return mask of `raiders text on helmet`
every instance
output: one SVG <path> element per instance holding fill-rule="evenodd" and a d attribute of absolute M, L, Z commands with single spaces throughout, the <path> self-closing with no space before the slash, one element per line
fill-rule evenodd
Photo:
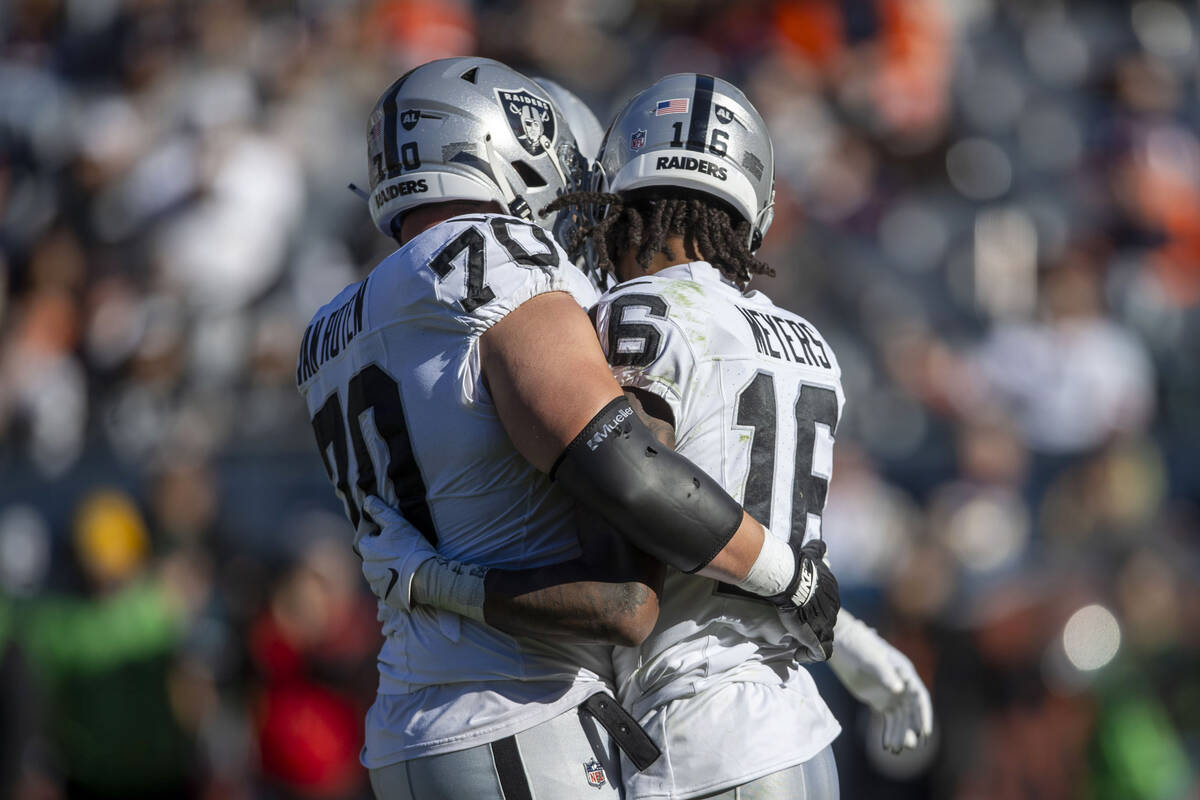
<path fill-rule="evenodd" d="M 643 188 L 674 186 L 705 192 L 727 202 L 738 214 L 751 223 L 750 250 L 757 250 L 773 218 L 774 172 L 773 147 L 764 121 L 742 92 L 724 79 L 698 74 L 674 74 L 661 79 L 632 99 L 620 112 L 607 131 L 598 160 L 596 188 L 602 191 L 621 193 Z"/>
<path fill-rule="evenodd" d="M 402 76 L 380 98 L 370 116 L 368 134 L 371 217 L 380 231 L 392 236 L 403 213 L 417 205 L 455 200 L 496 201 L 511 214 L 534 220 L 532 209 L 542 208 L 563 192 L 581 188 L 586 169 L 571 131 L 547 93 L 534 81 L 494 60 L 482 58 L 452 58 L 425 63 Z"/>

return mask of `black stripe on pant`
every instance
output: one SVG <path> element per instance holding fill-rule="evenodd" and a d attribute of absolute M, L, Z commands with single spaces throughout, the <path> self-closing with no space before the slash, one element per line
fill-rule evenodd
<path fill-rule="evenodd" d="M 515 736 L 510 736 L 494 742 L 490 746 L 502 794 L 505 800 L 534 800 L 532 795 Z"/>

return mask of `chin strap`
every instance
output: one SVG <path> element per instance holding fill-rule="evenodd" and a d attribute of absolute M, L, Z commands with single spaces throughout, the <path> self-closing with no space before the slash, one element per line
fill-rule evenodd
<path fill-rule="evenodd" d="M 513 215 L 529 221 L 533 221 L 533 214 L 527 202 L 521 197 L 516 195 L 501 171 L 501 163 L 492 144 L 491 136 L 489 133 L 485 138 L 485 148 L 489 165 L 493 174 L 493 178 L 500 191 L 509 212 Z"/>

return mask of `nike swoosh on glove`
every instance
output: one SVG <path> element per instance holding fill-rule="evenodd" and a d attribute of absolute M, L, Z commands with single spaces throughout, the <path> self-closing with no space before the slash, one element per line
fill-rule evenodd
<path fill-rule="evenodd" d="M 796 569 L 789 588 L 771 599 L 777 605 L 784 627 L 800 644 L 798 660 L 816 662 L 828 660 L 833 652 L 834 630 L 840 606 L 840 598 L 837 580 L 823 559 L 826 547 L 822 540 L 811 540 L 802 547 L 794 550 L 796 557 Z"/>
<path fill-rule="evenodd" d="M 932 733 L 933 719 L 930 695 L 909 659 L 871 628 L 843 609 L 835 631 L 837 647 L 828 664 L 845 687 L 858 699 L 884 717 L 882 746 L 893 753 L 900 753 L 904 748 L 914 749 L 927 741 Z"/>
<path fill-rule="evenodd" d="M 411 610 L 411 588 L 415 573 L 422 564 L 438 555 L 436 550 L 421 533 L 398 512 L 376 496 L 370 494 L 363 503 L 363 515 L 356 533 L 356 549 L 362 558 L 362 572 L 375 596 L 390 606 L 407 612 Z"/>

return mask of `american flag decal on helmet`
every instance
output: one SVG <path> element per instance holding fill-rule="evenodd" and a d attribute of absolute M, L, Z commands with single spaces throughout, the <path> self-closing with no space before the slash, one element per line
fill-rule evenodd
<path fill-rule="evenodd" d="M 688 113 L 690 101 L 686 98 L 676 98 L 672 99 L 658 101 L 656 105 L 655 116 L 660 116 L 670 114 Z"/>
<path fill-rule="evenodd" d="M 583 764 L 584 769 L 587 779 L 589 785 L 598 788 L 603 787 L 607 781 L 605 770 L 601 763 L 594 758 Z"/>

